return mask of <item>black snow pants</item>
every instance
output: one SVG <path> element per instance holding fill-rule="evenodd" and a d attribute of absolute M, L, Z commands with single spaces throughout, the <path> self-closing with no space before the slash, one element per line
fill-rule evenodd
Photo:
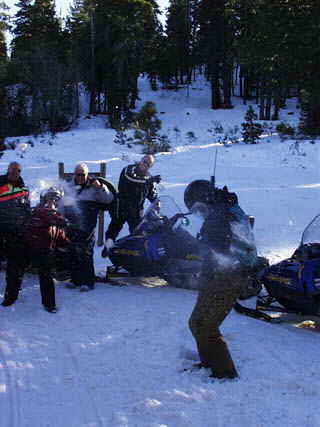
<path fill-rule="evenodd" d="M 39 278 L 41 297 L 41 301 L 44 307 L 51 308 L 55 307 L 55 287 L 53 278 L 51 273 L 50 250 L 40 250 L 28 252 L 25 248 L 16 248 L 7 252 L 6 286 L 5 295 L 5 301 L 13 302 L 17 300 L 21 287 L 24 274 L 31 262 L 36 267 Z"/>

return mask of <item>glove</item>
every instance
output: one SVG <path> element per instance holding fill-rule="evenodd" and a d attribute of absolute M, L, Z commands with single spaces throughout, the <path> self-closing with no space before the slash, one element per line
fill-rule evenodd
<path fill-rule="evenodd" d="M 108 238 L 105 243 L 104 247 L 101 254 L 102 257 L 105 258 L 107 257 L 110 250 L 114 247 L 114 243 L 113 239 L 109 238 Z"/>
<path fill-rule="evenodd" d="M 158 184 L 161 182 L 161 176 L 159 175 L 155 175 L 157 176 L 152 176 L 151 178 L 152 182 L 154 182 Z"/>
<path fill-rule="evenodd" d="M 105 243 L 105 246 L 108 251 L 114 247 L 114 243 L 113 239 L 109 238 L 108 238 Z"/>

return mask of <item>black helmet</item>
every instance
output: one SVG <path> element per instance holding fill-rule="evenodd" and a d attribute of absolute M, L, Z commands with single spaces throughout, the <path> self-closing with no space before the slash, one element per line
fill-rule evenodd
<path fill-rule="evenodd" d="M 188 185 L 185 190 L 184 195 L 184 201 L 188 209 L 192 209 L 193 204 L 197 202 L 203 203 L 212 206 L 216 204 L 224 204 L 229 206 L 233 206 L 238 203 L 238 199 L 236 194 L 228 190 L 227 186 L 224 186 L 221 190 L 217 187 L 211 190 L 211 183 L 207 180 L 195 180 Z"/>
<path fill-rule="evenodd" d="M 190 210 L 194 204 L 194 203 L 199 202 L 207 204 L 208 202 L 210 187 L 210 182 L 207 180 L 196 180 L 192 182 L 186 187 L 184 194 L 184 200 L 186 207 Z"/>
<path fill-rule="evenodd" d="M 216 188 L 214 191 L 213 199 L 212 202 L 215 203 L 220 204 L 224 204 L 229 206 L 233 206 L 237 204 L 238 202 L 238 198 L 236 194 L 234 193 L 229 192 L 229 191 L 226 185 L 222 189 Z"/>
<path fill-rule="evenodd" d="M 51 187 L 47 189 L 42 191 L 40 195 L 40 204 L 43 205 L 48 201 L 51 200 L 57 202 L 64 196 L 64 192 L 63 190 L 56 187 Z"/>

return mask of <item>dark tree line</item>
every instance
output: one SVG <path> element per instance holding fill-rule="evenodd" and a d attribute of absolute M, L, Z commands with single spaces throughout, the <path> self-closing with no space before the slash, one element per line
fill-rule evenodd
<path fill-rule="evenodd" d="M 90 114 L 106 114 L 108 124 L 117 129 L 124 121 L 129 122 L 139 97 L 138 78 L 142 73 L 147 74 L 152 89 L 157 90 L 159 85 L 178 90 L 181 85 L 188 85 L 199 73 L 204 75 L 211 87 L 211 109 L 232 109 L 232 96 L 240 96 L 244 103 L 254 99 L 259 106 L 259 120 L 278 120 L 279 110 L 290 96 L 298 96 L 301 108 L 301 131 L 313 134 L 320 134 L 320 2 L 316 0 L 170 0 L 163 29 L 159 19 L 159 9 L 156 0 L 75 0 L 64 23 L 56 16 L 54 0 L 19 0 L 17 12 L 11 22 L 12 41 L 10 48 L 6 45 L 4 32 L 8 27 L 7 11 L 4 4 L 0 2 L 0 136 L 17 135 L 47 131 L 53 132 L 68 128 L 79 114 L 79 90 L 83 85 L 90 95 Z"/>
<path fill-rule="evenodd" d="M 284 106 L 287 98 L 295 95 L 299 98 L 302 109 L 302 121 L 301 126 L 307 132 L 320 133 L 320 94 L 319 90 L 320 64 L 319 48 L 320 44 L 320 2 L 316 0 L 171 0 L 167 15 L 167 31 L 165 40 L 167 63 L 175 64 L 173 70 L 168 67 L 165 81 L 181 83 L 192 75 L 192 70 L 203 70 L 211 86 L 211 105 L 213 109 L 232 108 L 231 95 L 238 95 L 245 101 L 253 99 L 259 104 L 259 120 L 278 120 L 279 109 Z M 183 54 L 185 59 L 177 61 Z M 187 7 L 190 13 L 184 13 Z M 184 69 L 187 62 L 188 70 Z M 158 76 L 162 78 L 160 70 Z"/>

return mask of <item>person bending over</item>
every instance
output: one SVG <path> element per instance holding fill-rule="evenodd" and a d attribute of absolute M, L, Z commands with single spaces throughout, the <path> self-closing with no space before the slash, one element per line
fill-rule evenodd
<path fill-rule="evenodd" d="M 127 223 L 129 228 L 131 234 L 141 221 L 143 216 L 144 203 L 147 199 L 151 202 L 155 201 L 158 196 L 157 190 L 155 184 L 161 182 L 161 175 L 152 176 L 149 171 L 154 164 L 155 160 L 154 156 L 150 155 L 145 155 L 138 163 L 129 165 L 124 168 L 120 175 L 118 187 L 118 208 L 117 212 L 112 218 L 105 236 L 106 243 L 102 255 L 107 256 L 108 251 L 113 247 L 114 242 L 125 223 Z"/>

